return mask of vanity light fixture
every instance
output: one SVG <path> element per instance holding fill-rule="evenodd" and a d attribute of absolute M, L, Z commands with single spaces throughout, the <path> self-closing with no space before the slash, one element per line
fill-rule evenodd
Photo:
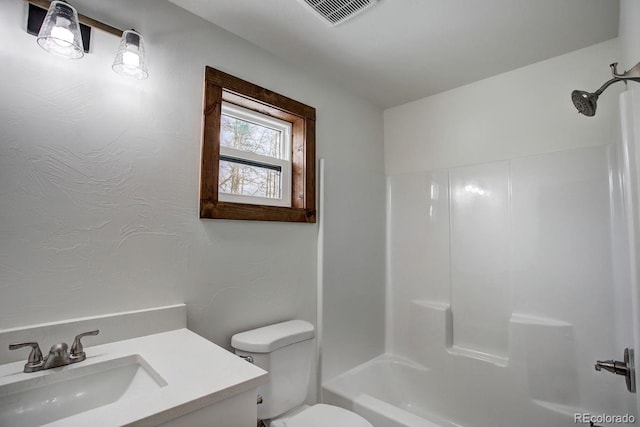
<path fill-rule="evenodd" d="M 45 50 L 50 53 L 70 59 L 78 59 L 84 56 L 83 44 L 78 19 L 77 11 L 70 5 L 62 1 L 53 1 L 50 5 L 37 37 L 37 43 Z"/>
<path fill-rule="evenodd" d="M 142 34 L 134 30 L 123 31 L 99 21 L 78 13 L 75 8 L 63 0 L 25 0 L 30 3 L 27 30 L 30 34 L 37 35 L 37 42 L 44 49 L 53 54 L 67 58 L 74 59 L 82 58 L 89 50 L 90 28 L 96 28 L 122 38 L 112 67 L 116 73 L 138 79 L 148 79 L 148 71 Z M 42 17 L 47 9 L 46 16 Z"/>
<path fill-rule="evenodd" d="M 148 78 L 148 71 L 147 67 L 143 37 L 136 31 L 132 29 L 124 31 L 121 40 L 112 68 L 116 73 L 135 78 L 140 80 Z"/>

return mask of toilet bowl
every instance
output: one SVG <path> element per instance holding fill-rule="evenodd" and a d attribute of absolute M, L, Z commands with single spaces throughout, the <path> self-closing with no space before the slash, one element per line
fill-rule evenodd
<path fill-rule="evenodd" d="M 304 405 L 311 373 L 310 371 L 313 352 L 314 327 L 308 322 L 300 320 L 293 320 L 239 333 L 233 336 L 231 343 L 237 354 L 269 372 L 269 381 L 257 389 L 262 401 L 258 408 L 258 420 L 263 420 L 269 427 L 374 427 L 368 421 L 351 411 L 327 404 Z"/>

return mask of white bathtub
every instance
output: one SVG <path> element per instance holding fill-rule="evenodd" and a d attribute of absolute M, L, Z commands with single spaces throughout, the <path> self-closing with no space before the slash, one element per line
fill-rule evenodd
<path fill-rule="evenodd" d="M 499 374 L 492 383 L 490 368 L 485 367 L 484 373 L 474 373 L 463 369 L 460 376 L 467 377 L 464 383 L 452 381 L 425 367 L 397 357 L 385 355 L 357 367 L 323 384 L 323 401 L 352 410 L 366 418 L 376 427 L 552 427 L 575 426 L 573 414 L 582 411 L 578 408 L 555 405 L 530 399 L 525 390 L 517 390 Z M 477 384 L 491 384 L 491 388 L 482 387 Z"/>

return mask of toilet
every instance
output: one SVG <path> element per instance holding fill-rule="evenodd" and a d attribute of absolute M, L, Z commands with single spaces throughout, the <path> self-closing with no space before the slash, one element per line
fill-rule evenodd
<path fill-rule="evenodd" d="M 361 416 L 342 408 L 324 404 L 309 406 L 304 405 L 309 384 L 311 364 L 313 353 L 314 326 L 308 322 L 300 320 L 292 320 L 235 334 L 232 338 L 231 344 L 237 354 L 269 372 L 268 383 L 258 388 L 258 393 L 263 402 L 258 405 L 258 420 L 262 420 L 266 426 L 275 427 L 374 427 Z"/>

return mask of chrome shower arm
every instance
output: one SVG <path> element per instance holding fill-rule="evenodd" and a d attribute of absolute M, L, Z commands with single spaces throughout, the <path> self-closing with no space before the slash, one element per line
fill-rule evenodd
<path fill-rule="evenodd" d="M 630 80 L 640 82 L 640 63 L 637 64 L 629 70 L 621 74 L 617 73 L 617 67 L 618 63 L 614 63 L 610 65 L 613 77 L 618 79 L 625 80 Z"/>
<path fill-rule="evenodd" d="M 640 82 L 640 63 L 636 64 L 633 68 L 621 74 L 617 70 L 618 63 L 611 63 L 610 66 L 613 78 L 603 84 L 594 94 L 599 96 L 611 85 L 619 81 L 623 81 L 625 82 L 629 80 L 637 82 Z"/>
<path fill-rule="evenodd" d="M 595 115 L 597 107 L 597 101 L 599 96 L 611 85 L 619 81 L 627 82 L 628 81 L 634 81 L 640 83 L 640 63 L 636 64 L 633 68 L 621 74 L 618 72 L 617 67 L 618 63 L 612 63 L 610 66 L 613 78 L 605 83 L 596 91 L 592 93 L 582 90 L 574 90 L 571 94 L 571 99 L 578 112 L 586 116 L 591 117 Z"/>
<path fill-rule="evenodd" d="M 621 81 L 622 81 L 626 80 L 618 77 L 614 77 L 608 81 L 603 84 L 599 89 L 594 92 L 594 94 L 598 96 L 602 94 L 609 86 L 615 83 Z"/>

